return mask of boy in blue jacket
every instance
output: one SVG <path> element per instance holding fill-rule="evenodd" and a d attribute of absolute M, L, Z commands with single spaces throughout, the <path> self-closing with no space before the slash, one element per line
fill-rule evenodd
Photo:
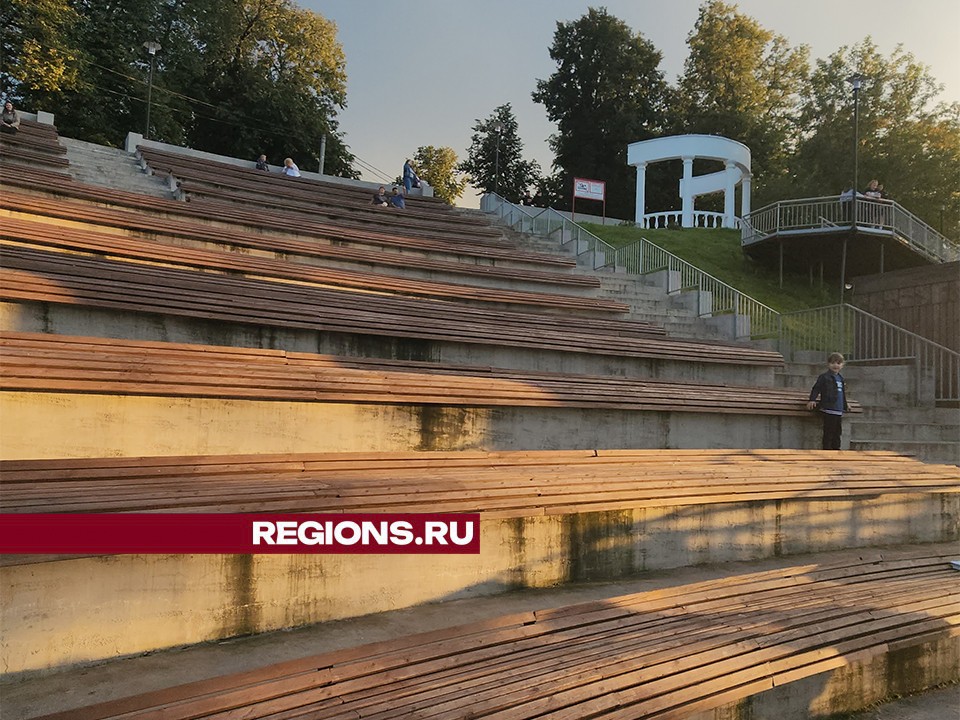
<path fill-rule="evenodd" d="M 830 353 L 827 363 L 829 369 L 818 377 L 810 393 L 807 410 L 820 409 L 823 420 L 822 448 L 826 450 L 839 450 L 841 446 L 842 424 L 842 414 L 849 409 L 844 378 L 840 373 L 845 361 L 841 353 Z"/>

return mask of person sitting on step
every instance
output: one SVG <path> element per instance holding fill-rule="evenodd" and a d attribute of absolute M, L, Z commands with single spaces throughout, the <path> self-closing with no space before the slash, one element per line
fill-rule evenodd
<path fill-rule="evenodd" d="M 18 133 L 20 126 L 20 119 L 19 114 L 10 100 L 5 102 L 2 113 L 0 113 L 0 131 L 13 134 Z"/>
<path fill-rule="evenodd" d="M 283 174 L 292 177 L 301 177 L 301 175 L 298 167 L 291 158 L 285 158 L 284 163 Z"/>

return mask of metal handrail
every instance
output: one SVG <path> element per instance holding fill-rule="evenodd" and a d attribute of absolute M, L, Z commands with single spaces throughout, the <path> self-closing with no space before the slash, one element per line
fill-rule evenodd
<path fill-rule="evenodd" d="M 700 291 L 699 316 L 728 312 L 749 318 L 749 331 L 742 336 L 752 338 L 775 337 L 780 351 L 786 359 L 799 351 L 842 352 L 850 362 L 888 362 L 909 361 L 916 365 L 914 393 L 918 403 L 922 401 L 923 377 L 932 378 L 935 401 L 960 402 L 960 353 L 902 328 L 849 304 L 837 305 L 786 313 L 780 313 L 735 289 L 644 238 L 628 246 L 615 248 L 552 209 L 539 210 L 533 213 L 496 196 L 497 207 L 492 210 L 516 229 L 548 237 L 559 237 L 562 244 L 577 241 L 578 255 L 600 248 L 603 256 L 603 264 L 594 263 L 595 269 L 612 266 L 627 273 L 644 274 L 661 271 L 668 271 L 668 289 L 674 293 L 688 288 Z M 739 335 L 739 323 L 735 322 L 735 331 Z"/>
<path fill-rule="evenodd" d="M 734 334 L 736 339 L 762 338 L 776 335 L 778 312 L 644 238 L 624 247 L 616 248 L 553 209 L 532 209 L 516 205 L 495 194 L 491 194 L 494 206 L 487 202 L 487 211 L 497 214 L 505 223 L 519 231 L 558 239 L 562 246 L 574 242 L 577 256 L 593 252 L 593 269 L 611 269 L 637 275 L 663 271 L 668 272 L 668 293 L 694 289 L 699 292 L 697 313 L 699 317 L 734 314 Z"/>
<path fill-rule="evenodd" d="M 960 402 L 960 353 L 902 328 L 849 304 L 844 304 L 780 314 L 778 350 L 786 359 L 798 351 L 818 351 L 822 353 L 841 352 L 849 362 L 890 362 L 907 361 L 916 365 L 913 390 L 918 404 L 923 398 L 923 377 L 931 379 L 934 390 L 934 400 L 940 402 Z"/>
<path fill-rule="evenodd" d="M 744 219 L 742 227 L 742 245 L 749 245 L 781 232 L 823 229 L 825 222 L 839 229 L 855 226 L 860 229 L 879 230 L 894 234 L 903 239 L 912 249 L 935 262 L 950 262 L 960 259 L 960 245 L 941 234 L 897 203 L 889 200 L 877 200 L 858 195 L 855 199 L 841 199 L 835 196 L 778 201 L 750 213 Z"/>

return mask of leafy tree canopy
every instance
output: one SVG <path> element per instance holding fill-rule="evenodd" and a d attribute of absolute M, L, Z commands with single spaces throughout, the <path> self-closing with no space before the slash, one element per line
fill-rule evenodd
<path fill-rule="evenodd" d="M 700 133 L 721 135 L 743 143 L 751 149 L 755 196 L 763 203 L 768 184 L 785 173 L 786 158 L 795 149 L 798 135 L 798 99 L 809 73 L 808 49 L 804 46 L 791 50 L 786 39 L 765 29 L 755 20 L 739 12 L 736 7 L 716 0 L 709 0 L 701 6 L 698 19 L 687 40 L 689 52 L 679 84 L 671 125 L 674 133 Z"/>
<path fill-rule="evenodd" d="M 796 154 L 791 160 L 791 173 L 795 182 L 792 197 L 831 195 L 851 186 L 854 173 L 854 99 L 849 77 L 858 72 L 865 77 L 859 94 L 858 157 L 860 191 L 872 177 L 880 180 L 891 197 L 938 230 L 944 217 L 944 232 L 950 237 L 959 237 L 960 196 L 960 103 L 936 103 L 941 88 L 926 68 L 900 46 L 885 58 L 869 38 L 852 47 L 843 47 L 823 61 L 819 59 L 805 91 L 801 110 L 805 131 Z"/>
<path fill-rule="evenodd" d="M 455 152 L 448 147 L 422 146 L 417 149 L 413 162 L 419 176 L 433 187 L 435 195 L 449 204 L 453 204 L 462 194 L 467 183 L 458 170 L 458 158 Z"/>
<path fill-rule="evenodd" d="M 487 119 L 476 121 L 467 160 L 461 163 L 460 170 L 470 175 L 470 182 L 483 193 L 496 192 L 510 200 L 518 201 L 540 178 L 540 167 L 536 161 L 525 161 L 522 156 L 523 146 L 518 134 L 518 126 L 510 102 L 496 108 Z"/>
<path fill-rule="evenodd" d="M 663 127 L 667 86 L 659 67 L 662 55 L 653 45 L 603 8 L 590 8 L 585 16 L 571 22 L 558 22 L 550 53 L 558 68 L 547 80 L 538 80 L 533 100 L 545 106 L 548 118 L 558 124 L 558 132 L 549 139 L 555 155 L 554 166 L 562 177 L 566 198 L 570 198 L 573 176 L 606 181 L 608 190 L 607 209 L 611 216 L 633 217 L 636 177 L 634 169 L 626 165 L 625 152 L 628 144 L 660 135 Z"/>
<path fill-rule="evenodd" d="M 8 0 L 0 5 L 0 88 L 5 96 L 17 96 L 21 87 L 36 88 L 39 92 L 52 93 L 75 87 L 78 82 L 78 62 L 83 51 L 73 42 L 72 31 L 78 20 L 77 13 L 67 0 Z"/>
<path fill-rule="evenodd" d="M 23 105 L 55 112 L 58 126 L 65 135 L 112 145 L 120 145 L 129 130 L 144 131 L 149 58 L 142 44 L 149 40 L 158 41 L 151 118 L 151 138 L 246 158 L 265 153 L 275 162 L 290 155 L 303 167 L 316 166 L 322 137 L 327 135 L 326 172 L 355 177 L 351 156 L 338 129 L 336 114 L 346 103 L 345 59 L 333 23 L 286 0 L 238 0 L 228 3 L 210 0 L 39 0 L 40 5 L 59 9 L 45 13 L 46 24 L 28 23 L 31 13 L 19 12 L 18 34 L 9 41 L 16 59 L 5 66 L 3 78 Z M 26 42 L 32 38 L 71 57 L 65 77 L 77 79 L 52 87 L 43 74 L 24 71 Z M 31 7 L 35 0 L 12 0 Z"/>

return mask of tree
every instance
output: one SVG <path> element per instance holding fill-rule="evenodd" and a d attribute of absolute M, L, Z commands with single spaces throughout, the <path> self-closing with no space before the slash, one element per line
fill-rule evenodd
<path fill-rule="evenodd" d="M 326 171 L 356 178 L 352 157 L 339 132 L 336 115 L 346 104 L 345 58 L 333 22 L 284 0 L 114 0 L 15 0 L 17 27 L 4 33 L 4 74 L 9 66 L 13 82 L 34 107 L 54 111 L 62 134 L 104 144 L 121 145 L 128 131 L 144 130 L 149 62 L 142 43 L 151 39 L 159 42 L 152 98 L 151 136 L 156 139 L 238 157 L 252 157 L 264 152 L 274 159 L 292 155 L 302 167 L 316 166 L 322 137 L 327 136 Z M 54 40 L 67 48 L 72 41 L 78 50 L 69 68 L 78 79 L 47 91 L 23 68 L 27 41 L 50 45 Z M 56 37 L 44 29 L 54 25 L 50 20 L 27 21 L 48 6 L 47 16 L 61 18 Z M 14 59 L 6 63 L 8 44 Z M 70 9 L 73 15 L 64 15 L 60 6 Z"/>
<path fill-rule="evenodd" d="M 78 16 L 67 0 L 8 0 L 0 6 L 0 88 L 4 95 L 21 101 L 36 96 L 43 96 L 72 88 L 78 83 L 77 60 L 82 53 L 75 42 L 74 34 Z"/>
<path fill-rule="evenodd" d="M 195 53 L 178 55 L 186 66 L 172 67 L 170 72 L 183 74 L 188 95 L 204 100 L 204 105 L 195 109 L 193 124 L 188 136 L 195 146 L 227 154 L 250 156 L 264 152 L 273 157 L 292 156 L 302 166 L 316 165 L 322 136 L 327 135 L 326 171 L 339 175 L 349 171 L 352 159 L 337 132 L 336 112 L 346 104 L 345 56 L 336 38 L 336 24 L 314 13 L 299 9 L 287 0 L 245 0 L 233 4 L 204 0 L 208 5 L 196 15 L 195 32 L 201 48 L 199 65 Z"/>
<path fill-rule="evenodd" d="M 782 179 L 786 172 L 787 158 L 795 149 L 799 134 L 799 99 L 805 88 L 809 72 L 808 49 L 804 46 L 791 50 L 786 39 L 765 29 L 753 19 L 738 12 L 736 7 L 716 0 L 709 0 L 701 6 L 698 19 L 687 40 L 689 51 L 677 92 L 677 111 L 670 120 L 674 132 L 720 135 L 744 143 L 751 151 L 754 192 L 759 201 L 778 199 L 785 188 Z"/>
<path fill-rule="evenodd" d="M 533 100 L 545 106 L 549 120 L 558 124 L 558 132 L 550 137 L 550 145 L 555 154 L 554 166 L 562 178 L 566 198 L 571 197 L 573 176 L 606 181 L 607 185 L 607 211 L 611 216 L 634 217 L 636 172 L 625 163 L 627 144 L 651 138 L 661 131 L 667 87 L 659 67 L 661 55 L 652 44 L 605 10 L 590 8 L 586 15 L 573 22 L 558 24 L 549 53 L 558 67 L 547 80 L 538 80 Z"/>
<path fill-rule="evenodd" d="M 435 196 L 452 205 L 465 189 L 467 182 L 459 173 L 457 155 L 450 147 L 421 146 L 417 149 L 413 162 L 419 176 L 433 187 Z"/>
<path fill-rule="evenodd" d="M 861 190 L 872 177 L 881 181 L 892 198 L 938 230 L 943 217 L 945 235 L 958 238 L 960 204 L 960 104 L 936 103 L 941 89 L 928 70 L 900 46 L 888 57 L 882 56 L 869 37 L 856 46 L 841 48 L 825 60 L 817 61 L 804 101 L 802 120 L 807 128 L 790 168 L 796 182 L 793 197 L 835 195 L 852 184 L 854 172 L 854 105 L 852 89 L 847 79 L 857 71 L 866 77 L 859 95 L 859 178 Z"/>
<path fill-rule="evenodd" d="M 483 193 L 495 192 L 514 201 L 519 200 L 539 180 L 540 168 L 536 161 L 525 161 L 522 157 L 523 146 L 518 134 L 518 127 L 510 102 L 496 108 L 486 120 L 477 120 L 473 128 L 474 132 L 467 160 L 461 163 L 459 169 L 470 176 L 470 182 Z"/>

